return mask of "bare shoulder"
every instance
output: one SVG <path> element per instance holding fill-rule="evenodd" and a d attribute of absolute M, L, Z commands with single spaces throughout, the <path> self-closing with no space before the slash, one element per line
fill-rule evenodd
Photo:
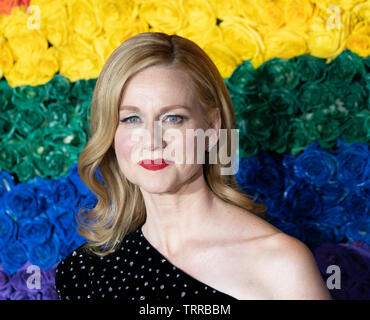
<path fill-rule="evenodd" d="M 244 209 L 231 207 L 232 224 L 236 240 L 227 253 L 229 261 L 233 261 L 233 265 L 240 267 L 234 269 L 244 287 L 238 289 L 237 293 L 239 297 L 247 299 L 254 299 L 255 295 L 259 299 L 332 299 L 328 290 L 322 278 L 311 250 L 300 240 L 285 233 L 274 226 L 264 219 Z"/>
<path fill-rule="evenodd" d="M 279 232 L 265 238 L 257 244 L 258 267 L 262 272 L 259 277 L 263 283 L 267 293 L 273 299 L 322 300 L 331 299 L 330 294 L 322 278 L 314 257 L 310 249 L 301 241 L 283 232 Z"/>

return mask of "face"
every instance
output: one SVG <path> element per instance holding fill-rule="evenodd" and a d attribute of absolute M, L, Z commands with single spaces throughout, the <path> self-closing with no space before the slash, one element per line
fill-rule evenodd
<path fill-rule="evenodd" d="M 206 129 L 203 119 L 202 110 L 197 100 L 189 76 L 180 70 L 156 66 L 145 69 L 136 74 L 127 81 L 125 85 L 119 111 L 119 119 L 114 140 L 114 147 L 117 160 L 121 171 L 129 181 L 137 185 L 143 190 L 152 193 L 168 193 L 175 192 L 191 179 L 202 174 L 203 162 L 197 161 L 199 139 L 187 134 L 187 130 Z M 146 159 L 163 159 L 172 163 L 159 170 L 149 170 L 137 163 Z M 204 158 L 204 147 L 199 156 Z"/>

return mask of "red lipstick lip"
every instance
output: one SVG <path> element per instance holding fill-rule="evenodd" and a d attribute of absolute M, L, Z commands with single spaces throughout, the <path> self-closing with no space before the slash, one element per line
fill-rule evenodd
<path fill-rule="evenodd" d="M 146 169 L 153 171 L 160 170 L 168 166 L 173 163 L 173 161 L 162 159 L 155 159 L 153 160 L 149 159 L 145 159 L 140 161 L 137 163 Z"/>

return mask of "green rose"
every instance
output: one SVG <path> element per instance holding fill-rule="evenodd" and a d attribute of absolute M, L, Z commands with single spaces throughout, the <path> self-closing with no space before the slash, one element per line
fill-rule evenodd
<path fill-rule="evenodd" d="M 25 86 L 15 87 L 13 93 L 11 100 L 14 105 L 19 106 L 35 105 L 44 102 L 47 98 L 47 89 L 45 85 L 41 85 L 37 86 Z"/>
<path fill-rule="evenodd" d="M 250 61 L 245 61 L 241 64 L 235 69 L 232 73 L 229 78 L 225 79 L 225 82 L 231 94 L 236 94 L 245 95 L 255 93 L 256 89 L 256 79 L 257 73 Z"/>
<path fill-rule="evenodd" d="M 26 137 L 34 130 L 41 127 L 45 124 L 46 116 L 46 110 L 45 106 L 41 103 L 37 104 L 31 105 L 24 105 L 17 108 L 17 119 L 14 123 L 17 131 L 21 136 Z"/>
<path fill-rule="evenodd" d="M 310 121 L 311 117 L 306 118 L 302 117 L 300 118 L 296 118 L 291 120 L 288 141 L 289 146 L 290 150 L 290 154 L 294 156 L 298 155 L 306 149 L 306 147 L 319 138 L 313 121 Z"/>
<path fill-rule="evenodd" d="M 67 101 L 67 100 L 69 96 L 71 85 L 70 81 L 65 77 L 59 74 L 56 74 L 46 85 L 49 99 L 53 100 L 62 101 Z"/>
<path fill-rule="evenodd" d="M 296 58 L 296 67 L 299 76 L 302 82 L 319 82 L 323 80 L 326 76 L 326 71 L 327 67 L 326 63 L 326 59 L 316 57 L 309 55 L 302 55 Z"/>
<path fill-rule="evenodd" d="M 352 143 L 356 142 L 366 144 L 370 144 L 370 111 L 367 109 L 365 109 L 360 112 L 349 118 L 341 127 L 341 135 L 344 140 L 349 143 Z"/>
<path fill-rule="evenodd" d="M 272 59 L 264 62 L 257 70 L 257 86 L 260 94 L 264 97 L 268 96 L 272 90 L 283 88 L 290 90 L 295 89 L 299 83 L 299 77 L 296 69 L 296 65 L 293 60 L 289 60 L 276 57 Z"/>
<path fill-rule="evenodd" d="M 0 147 L 0 170 L 5 171 L 13 172 L 14 168 L 21 162 L 23 157 L 25 154 L 25 150 L 22 142 L 14 137 L 6 140 L 2 140 Z"/>
<path fill-rule="evenodd" d="M 329 84 L 325 82 L 324 83 L 312 82 L 308 82 L 300 87 L 298 94 L 298 102 L 299 100 L 298 106 L 302 114 L 313 111 L 312 110 L 316 109 L 320 109 L 324 106 L 331 105 L 335 103 L 335 98 L 336 94 L 334 88 Z"/>
<path fill-rule="evenodd" d="M 94 88 L 96 83 L 96 79 L 92 79 L 88 80 L 79 80 L 74 83 L 70 95 L 75 99 L 79 101 L 82 101 L 91 100 L 93 91 Z"/>
<path fill-rule="evenodd" d="M 328 69 L 327 79 L 334 84 L 339 85 L 347 85 L 351 83 L 355 79 L 360 79 L 366 77 L 366 71 L 361 57 L 355 53 L 347 49 L 339 55 L 329 64 Z"/>

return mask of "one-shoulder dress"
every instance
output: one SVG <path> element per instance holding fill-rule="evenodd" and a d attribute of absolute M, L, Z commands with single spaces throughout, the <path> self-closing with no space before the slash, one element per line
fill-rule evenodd
<path fill-rule="evenodd" d="M 236 301 L 237 299 L 210 286 L 197 280 L 168 261 L 158 250 L 154 248 L 144 236 L 140 224 L 138 228 L 126 235 L 115 252 L 102 257 L 86 252 L 81 246 L 76 249 L 57 265 L 55 279 L 55 288 L 61 300 L 110 300 L 133 301 L 172 301 L 197 300 Z"/>

